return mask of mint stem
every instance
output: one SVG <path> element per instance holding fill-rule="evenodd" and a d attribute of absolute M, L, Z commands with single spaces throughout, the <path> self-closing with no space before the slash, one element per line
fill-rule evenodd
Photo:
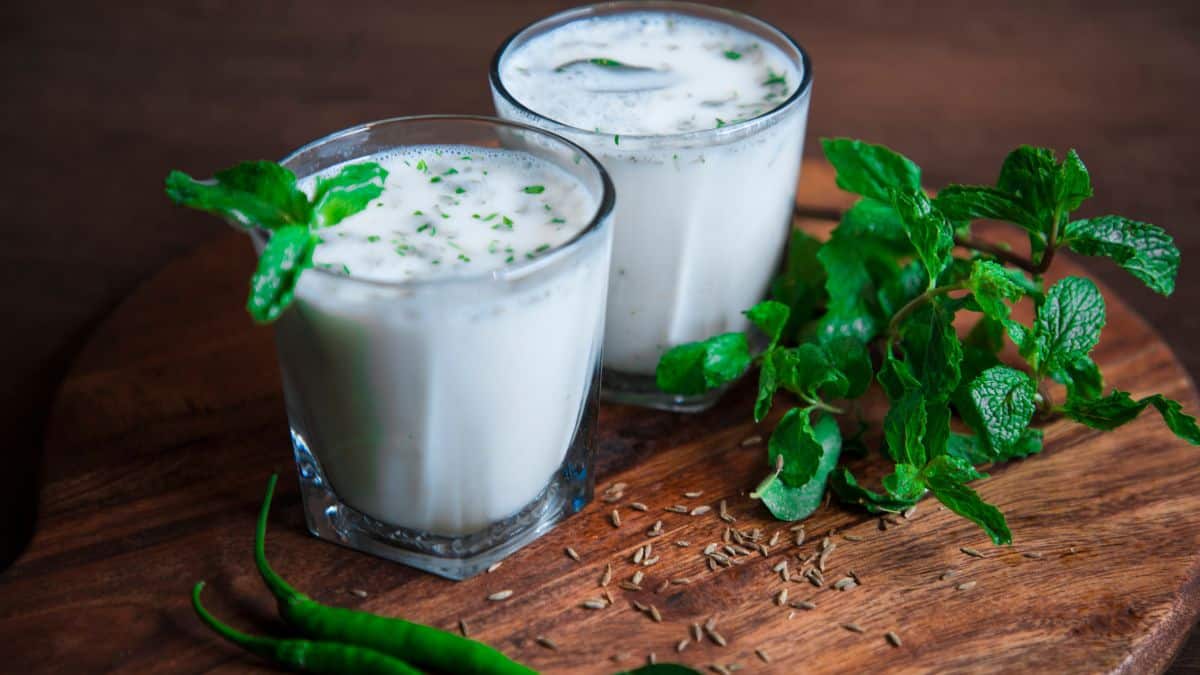
<path fill-rule="evenodd" d="M 1035 265 L 1029 260 L 996 245 L 969 237 L 957 237 L 953 240 L 957 246 L 976 251 L 992 256 L 1004 263 L 1017 267 L 1031 274 L 1037 274 L 1039 265 Z"/>
<path fill-rule="evenodd" d="M 890 343 L 899 337 L 899 327 L 908 316 L 937 296 L 944 295 L 957 290 L 963 290 L 963 284 L 957 283 L 940 286 L 929 289 L 909 302 L 894 314 L 889 323 L 887 331 Z"/>

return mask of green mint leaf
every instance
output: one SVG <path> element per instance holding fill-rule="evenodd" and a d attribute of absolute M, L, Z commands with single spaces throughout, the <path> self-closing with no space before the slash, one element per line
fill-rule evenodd
<path fill-rule="evenodd" d="M 1118 216 L 1109 215 L 1096 218 L 1074 221 L 1066 226 L 1062 242 L 1072 250 L 1083 255 L 1108 257 L 1156 292 L 1168 297 L 1173 293 L 1180 260 L 1180 255 L 1172 237 L 1161 228 L 1151 224 L 1131 220 Z"/>
<path fill-rule="evenodd" d="M 199 181 L 180 171 L 173 171 L 166 177 L 166 194 L 177 204 L 209 213 L 222 218 L 234 225 L 249 229 L 257 227 L 276 229 L 291 225 L 306 225 L 310 219 L 311 207 L 305 194 L 296 187 L 296 177 L 291 171 L 274 162 L 264 161 L 248 161 L 216 173 L 211 180 Z"/>
<path fill-rule="evenodd" d="M 925 194 L 918 189 L 909 191 L 893 190 L 892 195 L 892 203 L 906 226 L 908 235 L 918 258 L 925 267 L 932 287 L 936 280 L 951 263 L 953 243 L 953 227 L 943 214 L 934 208 L 933 204 Z"/>
<path fill-rule="evenodd" d="M 807 483 L 817 472 L 823 453 L 823 444 L 818 440 L 810 419 L 810 410 L 801 408 L 792 408 L 783 416 L 768 440 L 768 458 L 772 466 L 778 466 L 782 456 L 782 468 L 778 473 L 778 478 L 791 487 L 800 487 Z"/>
<path fill-rule="evenodd" d="M 884 419 L 884 433 L 888 451 L 894 462 L 923 467 L 928 458 L 923 444 L 926 428 L 927 416 L 924 398 L 918 390 L 910 390 L 903 397 L 893 402 Z"/>
<path fill-rule="evenodd" d="M 898 513 L 910 507 L 916 503 L 916 499 L 898 499 L 889 495 L 877 493 L 860 485 L 847 467 L 841 467 L 830 475 L 830 486 L 834 492 L 843 503 L 861 506 L 871 513 Z"/>
<path fill-rule="evenodd" d="M 1023 274 L 1010 270 L 995 262 L 986 260 L 975 260 L 972 266 L 971 272 L 965 283 L 982 313 L 1003 327 L 1015 344 L 1022 345 L 1028 338 L 1028 330 L 1023 326 L 1011 318 L 1011 309 L 1007 303 L 1016 301 L 1025 295 L 1026 289 L 1022 284 Z"/>
<path fill-rule="evenodd" d="M 1040 230 L 1043 235 L 1047 234 L 1058 202 L 1059 165 L 1052 150 L 1027 146 L 1021 146 L 1009 154 L 1004 161 L 997 183 L 999 190 L 1011 195 L 1017 203 L 1041 225 Z"/>
<path fill-rule="evenodd" d="M 922 264 L 918 261 L 913 261 L 903 267 L 897 275 L 887 280 L 877 291 L 877 300 L 884 314 L 890 317 L 896 313 L 904 306 L 921 294 L 928 286 L 928 277 Z"/>
<path fill-rule="evenodd" d="M 1066 277 L 1051 287 L 1037 313 L 1034 328 L 1037 367 L 1043 372 L 1050 372 L 1087 355 L 1092 350 L 1099 340 L 1101 330 L 1105 323 L 1105 302 L 1098 289 L 1090 279 L 1079 277 Z"/>
<path fill-rule="evenodd" d="M 769 353 L 762 361 L 759 372 L 759 380 L 754 409 L 754 422 L 760 422 L 767 417 L 773 404 L 774 396 L 779 386 L 775 361 Z"/>
<path fill-rule="evenodd" d="M 839 397 L 843 395 L 849 384 L 845 375 L 838 370 L 828 354 L 820 345 L 805 343 L 793 348 L 772 350 L 770 357 L 774 359 L 780 386 L 807 400 L 818 399 L 822 389 L 827 387 L 833 390 L 832 397 Z"/>
<path fill-rule="evenodd" d="M 1008 461 L 1014 459 L 1022 458 L 1039 453 L 1043 450 L 1043 433 L 1041 429 L 1033 428 L 1028 428 L 1023 430 L 1017 442 L 1004 451 L 999 454 L 998 461 Z"/>
<path fill-rule="evenodd" d="M 750 367 L 751 359 L 748 343 L 743 333 L 725 333 L 699 342 L 687 343 L 671 348 L 661 357 L 656 370 L 656 385 L 664 392 L 683 395 L 693 395 L 703 393 L 734 381 Z"/>
<path fill-rule="evenodd" d="M 1050 371 L 1049 375 L 1056 381 L 1066 386 L 1069 398 L 1088 399 L 1095 399 L 1103 396 L 1103 377 L 1097 365 L 1090 357 L 1085 355 Z"/>
<path fill-rule="evenodd" d="M 782 479 L 782 474 L 771 474 L 751 496 L 762 500 L 775 518 L 786 521 L 796 521 L 811 515 L 821 504 L 830 473 L 834 470 L 841 453 L 842 440 L 840 430 L 834 418 L 828 415 L 819 415 L 816 422 L 812 425 L 814 437 L 821 445 L 822 453 L 814 475 L 801 486 L 792 486 Z"/>
<path fill-rule="evenodd" d="M 1071 149 L 1059 168 L 1056 183 L 1056 201 L 1065 213 L 1076 210 L 1087 199 L 1093 196 L 1093 190 L 1088 171 L 1075 150 Z"/>
<path fill-rule="evenodd" d="M 363 162 L 346 166 L 333 176 L 317 178 L 312 202 L 313 216 L 313 225 L 317 227 L 326 227 L 338 224 L 345 218 L 361 211 L 382 193 L 388 172 L 378 164 L 373 162 Z"/>
<path fill-rule="evenodd" d="M 882 483 L 887 493 L 897 500 L 910 501 L 918 500 L 924 493 L 926 488 L 921 477 L 921 471 L 919 467 L 910 464 L 900 463 L 895 465 L 893 473 L 883 478 Z"/>
<path fill-rule="evenodd" d="M 293 300 L 296 283 L 302 271 L 312 266 L 312 256 L 317 238 L 309 232 L 307 225 L 290 225 L 274 230 L 259 259 L 257 269 L 251 279 L 251 287 L 246 308 L 256 322 L 267 323 L 276 319 Z"/>
<path fill-rule="evenodd" d="M 825 283 L 828 300 L 826 313 L 817 324 L 817 335 L 821 342 L 836 336 L 849 335 L 868 343 L 887 324 L 887 317 L 880 311 L 876 297 L 878 289 L 899 274 L 896 256 L 887 246 L 872 238 L 842 236 L 836 233 L 818 250 L 817 257 L 827 274 Z"/>
<path fill-rule="evenodd" d="M 845 237 L 871 237 L 888 245 L 898 254 L 911 253 L 911 245 L 909 241 L 905 224 L 890 201 L 882 201 L 864 197 L 856 202 L 851 208 L 844 213 L 837 228 L 838 236 Z"/>
<path fill-rule="evenodd" d="M 1022 204 L 1013 196 L 999 189 L 986 186 L 950 185 L 938 192 L 934 202 L 935 207 L 952 221 L 968 221 L 980 219 L 998 220 L 1013 223 L 1035 232 L 1041 233 L 1041 224 L 1036 216 L 1028 212 Z"/>
<path fill-rule="evenodd" d="M 896 358 L 894 353 L 890 350 L 885 353 L 884 359 L 876 378 L 890 401 L 894 401 L 904 397 L 907 392 L 911 390 L 919 389 L 921 385 L 917 379 L 908 363 Z"/>
<path fill-rule="evenodd" d="M 953 325 L 954 314 L 950 305 L 940 296 L 914 312 L 902 326 L 903 334 L 902 345 L 914 375 L 920 383 L 925 397 L 931 400 L 948 400 L 961 379 L 962 346 Z"/>
<path fill-rule="evenodd" d="M 993 356 L 1002 349 L 1004 345 L 1005 328 L 1001 321 L 985 314 L 973 325 L 971 329 L 963 339 L 964 355 L 963 377 L 967 380 L 971 379 L 986 367 L 972 373 L 971 377 L 967 377 L 966 356 L 967 350 L 976 349 Z"/>
<path fill-rule="evenodd" d="M 926 412 L 926 427 L 923 441 L 927 458 L 931 460 L 947 453 L 947 448 L 951 431 L 951 410 L 948 402 L 939 400 L 927 400 L 925 404 Z"/>
<path fill-rule="evenodd" d="M 1022 431 L 1019 439 L 1012 446 L 1002 453 L 992 453 L 985 443 L 980 442 L 976 436 L 964 434 L 952 433 L 947 446 L 947 454 L 972 465 L 1006 461 L 1025 457 L 1039 453 L 1043 450 L 1043 432 L 1039 429 L 1029 428 Z"/>
<path fill-rule="evenodd" d="M 994 506 L 987 503 L 971 488 L 965 484 L 966 481 L 986 477 L 974 469 L 970 464 L 956 458 L 946 455 L 936 459 L 922 471 L 926 485 L 933 493 L 936 498 L 952 511 L 974 522 L 982 528 L 996 545 L 1011 544 L 1012 537 L 1003 514 Z"/>
<path fill-rule="evenodd" d="M 772 281 L 770 298 L 789 306 L 789 318 L 783 332 L 784 337 L 793 338 L 799 333 L 802 326 L 816 316 L 819 308 L 825 304 L 825 270 L 816 256 L 822 245 L 820 241 L 800 230 L 792 230 L 783 272 Z"/>
<path fill-rule="evenodd" d="M 920 169 L 909 159 L 885 147 L 845 138 L 822 139 L 824 154 L 837 171 L 836 183 L 841 189 L 883 202 L 891 202 L 890 192 L 894 190 L 913 191 L 920 189 Z"/>
<path fill-rule="evenodd" d="M 873 380 L 873 368 L 866 344 L 856 338 L 848 336 L 831 338 L 823 345 L 833 367 L 845 376 L 847 386 L 840 396 L 847 398 L 858 398 L 866 392 Z"/>
<path fill-rule="evenodd" d="M 778 344 L 789 318 L 790 310 L 788 305 L 772 300 L 765 300 L 752 307 L 744 313 L 752 323 L 768 337 L 769 341 L 768 349 L 772 349 Z"/>
<path fill-rule="evenodd" d="M 1036 386 L 1033 380 L 1023 372 L 1004 366 L 996 366 L 981 373 L 969 384 L 969 393 L 972 406 L 967 410 L 961 410 L 965 420 L 978 432 L 993 457 L 1004 453 L 1018 441 L 1023 430 L 1027 428 L 1036 408 Z"/>
<path fill-rule="evenodd" d="M 1126 392 L 1115 389 L 1108 396 L 1097 399 L 1069 399 L 1061 409 L 1065 416 L 1092 428 L 1108 431 L 1123 425 L 1135 419 L 1147 406 L 1152 405 L 1157 409 L 1170 430 L 1178 436 L 1193 445 L 1200 445 L 1200 427 L 1197 427 L 1195 418 L 1182 412 L 1182 407 L 1178 402 L 1158 394 L 1151 395 L 1136 401 Z"/>

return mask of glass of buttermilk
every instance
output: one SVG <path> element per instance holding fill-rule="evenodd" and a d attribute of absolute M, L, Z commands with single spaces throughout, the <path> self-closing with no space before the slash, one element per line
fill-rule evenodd
<path fill-rule="evenodd" d="M 690 398 L 664 394 L 655 385 L 656 364 L 669 347 L 749 327 L 743 312 L 762 298 L 785 250 L 801 160 L 812 79 L 811 60 L 793 39 L 765 22 L 734 11 L 686 2 L 610 2 L 572 9 L 534 23 L 511 36 L 497 51 L 489 73 L 497 114 L 566 136 L 591 151 L 609 172 L 618 192 L 604 347 L 604 395 L 607 399 L 679 411 L 698 411 L 713 405 L 720 391 Z"/>
<path fill-rule="evenodd" d="M 362 211 L 321 232 L 311 268 L 299 277 L 294 303 L 275 325 L 288 416 L 308 527 L 318 537 L 454 579 L 475 575 L 535 538 L 591 500 L 593 489 L 593 440 L 597 417 L 601 346 L 611 247 L 613 189 L 605 171 L 585 150 L 570 141 L 538 129 L 490 118 L 437 116 L 392 119 L 351 128 L 302 147 L 283 161 L 308 194 L 322 177 L 355 162 L 375 161 L 388 171 L 382 194 Z M 256 234 L 260 252 L 268 234 Z"/>

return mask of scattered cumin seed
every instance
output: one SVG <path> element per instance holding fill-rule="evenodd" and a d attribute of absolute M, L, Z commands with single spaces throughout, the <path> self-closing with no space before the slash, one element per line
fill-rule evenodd
<path fill-rule="evenodd" d="M 911 519 L 917 511 L 917 506 L 915 505 L 906 509 L 902 512 L 902 516 L 906 519 Z"/>
<path fill-rule="evenodd" d="M 648 507 L 644 503 L 638 502 L 632 502 L 627 506 L 632 509 L 637 511 L 644 512 L 648 511 Z"/>
<path fill-rule="evenodd" d="M 645 555 L 645 551 L 644 547 L 639 547 L 635 552 L 632 557 L 632 561 L 635 565 L 641 563 Z"/>
<path fill-rule="evenodd" d="M 704 505 L 695 508 L 690 511 L 690 516 L 698 516 L 703 515 L 708 513 L 712 510 L 710 506 Z"/>
<path fill-rule="evenodd" d="M 1024 557 L 1034 559 L 1043 559 L 1043 554 L 1039 552 L 1034 552 L 1026 552 L 1022 554 Z"/>
<path fill-rule="evenodd" d="M 714 629 L 708 629 L 706 626 L 705 632 L 711 641 L 719 646 L 724 647 L 728 644 L 726 639 Z"/>
<path fill-rule="evenodd" d="M 673 505 L 664 508 L 664 510 L 671 512 L 680 513 L 688 513 L 689 509 L 685 506 L 681 505 Z"/>
<path fill-rule="evenodd" d="M 659 562 L 660 558 L 661 557 L 657 556 L 652 557 L 643 559 L 643 566 L 650 566 Z"/>
<path fill-rule="evenodd" d="M 506 589 L 491 594 L 486 598 L 491 601 L 503 601 L 513 596 L 514 591 L 510 589 Z"/>
<path fill-rule="evenodd" d="M 740 444 L 742 447 L 746 447 L 759 444 L 763 441 L 761 435 L 752 435 L 742 440 Z"/>
<path fill-rule="evenodd" d="M 715 572 L 717 568 L 717 563 L 710 556 L 706 562 L 708 569 Z"/>
<path fill-rule="evenodd" d="M 945 570 L 939 577 L 940 580 L 946 580 L 956 575 L 956 570 Z"/>
<path fill-rule="evenodd" d="M 793 608 L 807 610 L 813 610 L 817 608 L 816 604 L 809 601 L 801 600 L 797 600 L 792 602 L 788 605 Z"/>
<path fill-rule="evenodd" d="M 847 534 L 842 537 L 848 541 L 855 542 L 860 542 L 864 540 L 864 537 L 857 535 Z"/>
<path fill-rule="evenodd" d="M 611 582 L 612 578 L 612 567 L 611 563 L 606 563 L 605 571 L 600 578 L 599 583 L 601 587 L 607 586 Z"/>
<path fill-rule="evenodd" d="M 655 652 L 650 652 L 647 657 L 647 661 L 649 665 L 657 665 L 657 660 Z"/>
<path fill-rule="evenodd" d="M 1070 546 L 1072 547 L 1069 547 L 1068 552 L 1070 554 L 1076 554 L 1078 549 L 1074 546 Z"/>
<path fill-rule="evenodd" d="M 582 604 L 583 608 L 595 610 L 604 609 L 609 606 L 606 600 L 598 598 L 586 599 Z"/>
<path fill-rule="evenodd" d="M 730 671 L 725 667 L 721 665 L 717 664 L 710 664 L 708 668 L 719 675 L 731 675 L 731 671 Z"/>
<path fill-rule="evenodd" d="M 670 579 L 670 583 L 674 585 L 689 585 L 693 582 L 690 578 L 684 577 Z"/>
<path fill-rule="evenodd" d="M 835 582 L 834 587 L 836 590 L 843 591 L 851 590 L 859 585 L 853 578 L 845 577 Z"/>
<path fill-rule="evenodd" d="M 715 615 L 709 617 L 704 624 L 704 628 L 710 630 L 716 628 L 717 619 Z"/>
<path fill-rule="evenodd" d="M 655 537 L 660 536 L 663 532 L 663 525 L 661 520 L 657 520 L 651 528 L 647 532 L 647 536 L 651 537 Z"/>
<path fill-rule="evenodd" d="M 859 575 L 855 571 L 851 570 L 847 570 L 847 575 L 854 580 L 857 584 L 861 585 L 862 581 Z"/>
<path fill-rule="evenodd" d="M 690 643 L 690 639 L 684 638 L 677 643 L 675 647 L 676 653 L 682 653 L 687 647 Z"/>
<path fill-rule="evenodd" d="M 607 601 L 609 606 L 613 605 L 615 602 L 611 594 L 608 589 L 604 589 L 603 592 L 604 597 Z"/>
<path fill-rule="evenodd" d="M 973 589 L 977 585 L 977 581 L 969 581 L 958 584 L 956 587 L 957 590 L 962 591 L 967 591 Z"/>
<path fill-rule="evenodd" d="M 465 619 L 458 619 L 458 625 L 461 635 L 465 637 L 468 637 L 470 633 L 468 624 Z"/>
<path fill-rule="evenodd" d="M 836 544 L 835 544 L 830 536 L 825 536 L 822 540 L 819 548 L 822 552 L 836 548 Z"/>
<path fill-rule="evenodd" d="M 971 547 L 960 547 L 960 551 L 965 554 L 972 557 L 979 558 L 985 558 L 984 554 L 975 549 Z"/>
<path fill-rule="evenodd" d="M 617 584 L 621 589 L 629 591 L 638 591 L 642 590 L 641 586 L 628 581 L 622 581 Z"/>
<path fill-rule="evenodd" d="M 887 631 L 884 636 L 888 643 L 895 648 L 899 648 L 902 646 L 902 642 L 899 636 L 895 632 Z"/>
<path fill-rule="evenodd" d="M 558 647 L 553 641 L 548 638 L 540 635 L 535 638 L 535 640 L 538 644 L 548 649 L 557 651 Z"/>
<path fill-rule="evenodd" d="M 614 662 L 620 662 L 628 658 L 631 655 L 627 652 L 623 652 L 614 654 L 609 658 Z"/>
<path fill-rule="evenodd" d="M 787 605 L 788 593 L 788 588 L 783 588 L 776 594 L 775 599 L 775 604 L 781 607 Z"/>
<path fill-rule="evenodd" d="M 619 513 L 617 509 L 613 509 L 610 515 L 610 519 L 613 527 L 620 527 L 621 521 Z"/>
<path fill-rule="evenodd" d="M 604 494 L 601 498 L 603 502 L 610 503 L 615 503 L 619 501 L 623 498 L 624 494 L 620 492 L 609 494 Z"/>
<path fill-rule="evenodd" d="M 629 486 L 624 482 L 618 482 L 609 486 L 606 490 L 606 492 L 616 492 L 625 490 Z"/>
<path fill-rule="evenodd" d="M 691 623 L 691 634 L 694 641 L 698 643 L 702 640 L 702 631 L 700 623 Z"/>
<path fill-rule="evenodd" d="M 664 580 L 655 590 L 655 592 L 660 594 L 668 590 L 671 585 L 671 580 Z"/>
<path fill-rule="evenodd" d="M 770 664 L 771 660 L 768 654 L 764 650 L 760 648 L 755 648 L 755 653 L 762 662 Z"/>
<path fill-rule="evenodd" d="M 648 606 L 636 600 L 635 599 L 632 603 L 636 610 L 640 612 L 647 612 Z"/>
<path fill-rule="evenodd" d="M 640 585 L 644 577 L 644 573 L 639 570 L 633 574 L 631 578 L 631 582 L 636 585 Z"/>
<path fill-rule="evenodd" d="M 703 491 L 691 491 L 683 493 L 684 497 L 689 499 L 696 498 L 700 497 L 703 493 Z"/>
<path fill-rule="evenodd" d="M 496 571 L 502 565 L 503 561 L 498 562 L 494 563 L 487 568 L 486 573 L 491 573 Z"/>
<path fill-rule="evenodd" d="M 649 605 L 648 612 L 653 621 L 660 623 L 662 622 L 662 617 L 658 609 L 653 605 Z"/>
<path fill-rule="evenodd" d="M 781 531 L 776 530 L 768 541 L 766 546 L 773 547 L 777 545 L 781 536 Z"/>
<path fill-rule="evenodd" d="M 677 547 L 684 548 L 690 546 L 690 541 L 684 540 L 677 540 L 673 542 Z"/>
<path fill-rule="evenodd" d="M 565 554 L 573 560 L 577 562 L 580 561 L 580 555 L 571 547 L 569 546 L 564 549 Z"/>
<path fill-rule="evenodd" d="M 787 618 L 789 620 L 793 619 L 796 615 L 795 611 L 789 611 Z"/>
<path fill-rule="evenodd" d="M 714 543 L 710 543 L 704 548 L 702 554 L 705 555 L 710 555 L 715 552 L 718 548 L 718 544 Z"/>
<path fill-rule="evenodd" d="M 364 598 L 368 597 L 368 593 L 366 591 L 359 589 L 349 589 L 348 592 L 352 595 L 359 598 Z"/>
<path fill-rule="evenodd" d="M 852 623 L 844 623 L 840 626 L 849 631 L 860 634 L 866 633 L 864 629 L 856 623 L 850 622 Z"/>

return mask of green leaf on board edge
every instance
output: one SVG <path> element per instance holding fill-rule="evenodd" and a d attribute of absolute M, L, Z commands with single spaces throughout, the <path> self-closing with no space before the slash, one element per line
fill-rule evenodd
<path fill-rule="evenodd" d="M 974 522 L 982 528 L 996 545 L 1011 544 L 1012 536 L 1003 514 L 994 506 L 985 502 L 976 491 L 965 484 L 967 481 L 987 477 L 974 469 L 971 465 L 956 458 L 946 455 L 936 459 L 921 472 L 926 485 L 938 500 L 952 511 Z"/>
<path fill-rule="evenodd" d="M 968 386 L 972 406 L 969 411 L 962 411 L 965 421 L 975 429 L 992 459 L 1004 453 L 1020 439 L 1022 433 L 1028 426 L 1036 409 L 1036 387 L 1033 381 L 1027 374 L 1003 365 L 990 368 L 979 375 Z"/>
<path fill-rule="evenodd" d="M 1148 406 L 1153 405 L 1159 412 L 1169 429 L 1177 436 L 1193 445 L 1200 445 L 1200 431 L 1195 418 L 1183 412 L 1180 403 L 1159 394 L 1154 394 L 1135 401 L 1128 393 L 1115 388 L 1108 396 L 1096 399 L 1070 399 L 1059 409 L 1066 417 L 1093 428 L 1106 431 L 1119 427 L 1133 420 Z"/>
<path fill-rule="evenodd" d="M 783 416 L 768 440 L 768 460 L 772 467 L 781 467 L 777 477 L 790 487 L 800 487 L 809 481 L 817 472 L 823 453 L 823 444 L 817 437 L 816 432 L 811 422 L 811 412 L 804 408 L 792 408 Z"/>
<path fill-rule="evenodd" d="M 786 521 L 797 521 L 810 515 L 821 505 L 830 473 L 834 470 L 841 453 L 842 439 L 836 420 L 831 415 L 818 415 L 816 423 L 812 425 L 815 439 L 821 444 L 822 454 L 816 470 L 808 481 L 799 486 L 791 486 L 777 474 L 771 474 L 751 496 L 762 500 L 775 518 Z"/>
<path fill-rule="evenodd" d="M 875 492 L 860 485 L 850 470 L 843 466 L 833 471 L 830 477 L 830 487 L 841 502 L 860 506 L 872 513 L 898 513 L 910 507 L 916 503 L 916 499 L 898 499 L 892 496 Z"/>
<path fill-rule="evenodd" d="M 767 300 L 759 303 L 744 312 L 748 319 L 770 339 L 768 349 L 774 348 L 778 343 L 788 322 L 790 311 L 788 305 L 772 300 Z"/>
<path fill-rule="evenodd" d="M 332 176 L 317 177 L 312 201 L 313 227 L 328 227 L 338 224 L 345 218 L 364 210 L 370 202 L 381 195 L 388 172 L 378 164 L 373 162 L 362 162 L 345 166 Z"/>

